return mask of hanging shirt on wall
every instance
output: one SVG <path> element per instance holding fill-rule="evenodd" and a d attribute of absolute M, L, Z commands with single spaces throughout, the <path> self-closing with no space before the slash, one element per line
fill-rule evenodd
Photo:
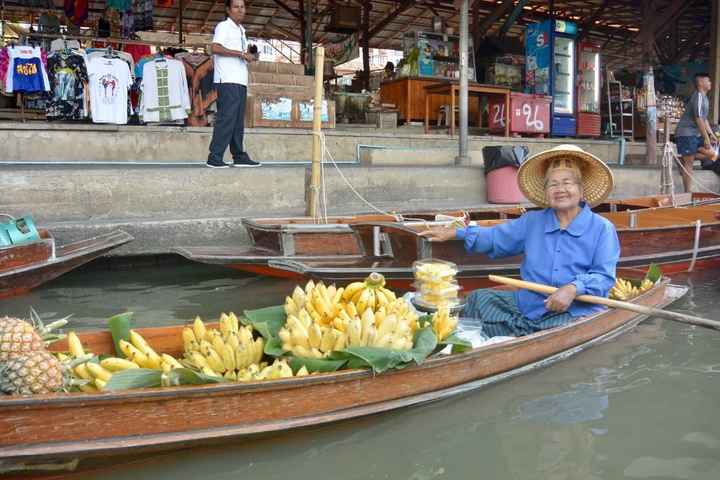
<path fill-rule="evenodd" d="M 191 109 L 188 86 L 184 67 L 181 61 L 173 59 L 156 59 L 153 61 L 145 63 L 143 69 L 142 86 L 142 97 L 140 107 L 140 114 L 143 122 L 168 122 L 186 119 Z"/>
<path fill-rule="evenodd" d="M 128 117 L 128 91 L 132 83 L 129 66 L 125 61 L 115 58 L 96 57 L 89 60 L 88 67 L 88 72 L 92 117 L 93 123 L 103 123 L 126 124 Z"/>
<path fill-rule="evenodd" d="M 84 58 L 78 54 L 70 54 L 58 53 L 48 58 L 48 71 L 52 93 L 46 111 L 48 119 L 76 120 L 83 118 L 84 94 L 84 84 L 88 79 Z"/>
<path fill-rule="evenodd" d="M 9 63 L 5 78 L 5 89 L 7 93 L 19 92 L 30 93 L 49 91 L 49 83 L 45 66 L 42 60 L 42 52 L 39 47 L 19 46 L 7 48 Z"/>

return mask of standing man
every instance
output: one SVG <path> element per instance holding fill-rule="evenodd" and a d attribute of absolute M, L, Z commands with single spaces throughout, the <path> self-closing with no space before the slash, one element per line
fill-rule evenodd
<path fill-rule="evenodd" d="M 707 159 L 713 161 L 717 159 L 717 154 L 713 149 L 713 144 L 718 142 L 718 139 L 712 130 L 708 121 L 709 103 L 707 95 L 711 88 L 710 76 L 706 73 L 699 73 L 694 76 L 695 91 L 687 102 L 685 110 L 677 126 L 676 133 L 676 139 L 678 154 L 682 156 L 682 162 L 684 167 L 681 171 L 685 192 L 691 192 L 692 182 L 690 176 L 695 158 L 700 160 Z"/>
<path fill-rule="evenodd" d="M 244 28 L 241 23 L 245 15 L 245 0 L 225 0 L 227 19 L 216 26 L 211 48 L 214 64 L 214 83 L 217 93 L 217 111 L 207 166 L 213 168 L 224 168 L 230 166 L 223 162 L 223 156 L 229 144 L 234 167 L 257 167 L 261 164 L 252 160 L 243 148 L 245 108 L 247 96 L 248 72 L 247 63 L 256 60 L 256 56 L 248 51 L 248 44 Z"/>

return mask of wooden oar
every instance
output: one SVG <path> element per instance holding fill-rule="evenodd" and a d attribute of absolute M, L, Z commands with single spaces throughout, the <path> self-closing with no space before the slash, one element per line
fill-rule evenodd
<path fill-rule="evenodd" d="M 657 316 L 670 319 L 676 321 L 720 330 L 720 321 L 719 321 L 668 311 L 634 303 L 589 295 L 579 295 L 575 299 L 584 302 L 603 305 L 610 307 L 632 311 L 643 314 Z M 494 282 L 550 295 L 554 293 L 557 289 L 556 287 L 501 276 L 489 275 L 489 279 Z"/>

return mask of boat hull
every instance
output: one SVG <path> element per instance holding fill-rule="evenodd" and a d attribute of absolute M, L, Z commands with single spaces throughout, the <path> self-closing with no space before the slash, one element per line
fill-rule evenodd
<path fill-rule="evenodd" d="M 6 248 L 0 253 L 0 298 L 23 294 L 33 289 L 99 257 L 120 246 L 133 240 L 132 236 L 121 230 L 117 230 L 110 233 L 56 247 L 55 241 L 47 232 L 43 232 L 43 238 L 38 242 Z"/>
<path fill-rule="evenodd" d="M 66 462 L 72 459 L 174 449 L 227 439 L 316 425 L 373 414 L 445 398 L 560 360 L 632 327 L 644 318 L 632 312 L 609 310 L 566 326 L 448 356 L 432 358 L 420 365 L 376 375 L 369 371 L 357 370 L 264 382 L 150 389 L 96 394 L 62 394 L 0 400 L 0 430 L 7 433 L 0 437 L 0 465 L 8 466 L 51 461 Z M 681 297 L 687 289 L 673 286 L 665 280 L 634 300 L 644 305 L 661 307 Z M 160 351 L 177 354 L 179 328 L 142 329 L 143 335 Z M 96 353 L 109 351 L 113 341 L 107 332 L 82 337 L 85 345 Z"/>

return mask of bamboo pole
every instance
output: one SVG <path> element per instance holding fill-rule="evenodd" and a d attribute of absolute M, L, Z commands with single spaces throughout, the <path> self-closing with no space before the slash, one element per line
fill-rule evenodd
<path fill-rule="evenodd" d="M 720 321 L 713 320 L 664 310 L 633 303 L 589 295 L 578 295 L 576 300 L 588 303 L 603 305 L 614 308 L 627 310 L 642 314 L 657 316 L 684 323 L 720 330 Z M 501 276 L 489 275 L 489 280 L 494 282 L 550 295 L 559 289 L 555 287 Z"/>
<path fill-rule="evenodd" d="M 321 129 L 321 122 L 323 91 L 324 57 L 324 47 L 318 45 L 315 55 L 315 94 L 313 108 L 313 141 L 312 158 L 311 181 L 307 197 L 306 211 L 306 215 L 315 218 L 318 216 L 319 195 L 320 191 L 321 147 L 320 137 Z"/>

